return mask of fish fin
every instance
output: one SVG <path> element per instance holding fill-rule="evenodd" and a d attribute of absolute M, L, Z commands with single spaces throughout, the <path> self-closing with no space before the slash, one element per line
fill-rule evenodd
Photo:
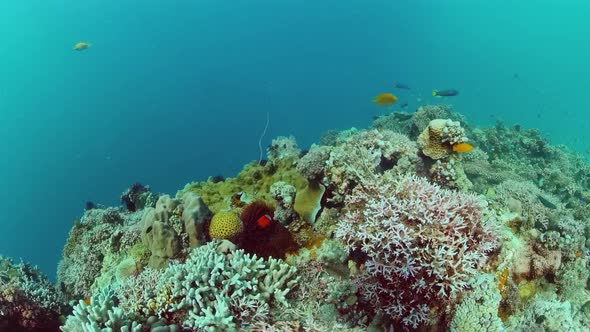
<path fill-rule="evenodd" d="M 433 90 L 432 92 L 432 96 L 437 96 L 437 90 Z"/>

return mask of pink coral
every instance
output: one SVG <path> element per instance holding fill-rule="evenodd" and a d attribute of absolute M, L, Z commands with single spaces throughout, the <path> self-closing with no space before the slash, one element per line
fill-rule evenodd
<path fill-rule="evenodd" d="M 425 179 L 410 175 L 397 178 L 384 176 L 367 179 L 346 198 L 346 209 L 335 236 L 344 241 L 351 250 L 361 250 L 367 257 L 364 270 L 358 280 L 361 294 L 374 310 L 408 326 L 416 327 L 424 322 L 435 307 L 439 314 L 449 310 L 460 292 L 468 287 L 467 280 L 486 263 L 488 255 L 496 246 L 497 242 L 494 232 L 495 220 L 485 216 L 485 204 L 473 195 L 448 190 L 430 183 Z"/>

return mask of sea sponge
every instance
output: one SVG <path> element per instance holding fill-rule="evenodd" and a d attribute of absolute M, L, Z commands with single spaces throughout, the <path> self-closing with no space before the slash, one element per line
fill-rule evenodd
<path fill-rule="evenodd" d="M 238 214 L 232 211 L 223 211 L 215 214 L 211 220 L 209 228 L 209 234 L 212 239 L 218 239 L 235 240 L 241 233 L 243 229 L 243 224 L 238 215 Z"/>
<path fill-rule="evenodd" d="M 190 247 L 195 247 L 204 244 L 207 240 L 207 235 L 205 229 L 206 223 L 211 219 L 212 213 L 199 195 L 195 193 L 189 192 L 182 196 L 182 203 L 183 207 L 182 214 L 183 225 L 188 237 L 188 243 Z"/>
<path fill-rule="evenodd" d="M 181 241 L 179 235 L 175 229 L 172 216 L 167 207 L 159 204 L 165 202 L 165 198 L 161 197 L 158 202 L 156 208 L 147 208 L 142 218 L 142 242 L 151 250 L 151 255 L 148 263 L 150 267 L 159 268 L 165 267 L 169 259 L 177 255 L 182 250 Z"/>

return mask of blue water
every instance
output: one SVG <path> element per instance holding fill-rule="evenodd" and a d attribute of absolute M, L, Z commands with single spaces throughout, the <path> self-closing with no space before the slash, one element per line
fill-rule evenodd
<path fill-rule="evenodd" d="M 590 12 L 588 1 L 402 1 L 380 0 L 351 1 L 233 0 L 122 1 L 102 0 L 73 1 L 9 0 L 0 2 L 0 168 L 1 254 L 31 261 L 53 277 L 72 221 L 79 217 L 87 200 L 106 205 L 117 204 L 120 193 L 136 180 L 149 185 L 156 191 L 174 193 L 186 183 L 219 174 L 231 177 L 247 162 L 258 158 L 258 140 L 269 112 L 270 126 L 263 143 L 279 135 L 295 135 L 303 148 L 312 144 L 325 129 L 368 126 L 373 116 L 390 111 L 370 104 L 374 94 L 394 92 L 413 109 L 422 104 L 448 102 L 477 125 L 491 125 L 498 119 L 540 129 L 555 143 L 564 143 L 583 153 L 588 153 L 589 110 L 586 103 L 590 78 L 590 25 L 584 23 Z M 462 93 L 454 99 L 433 99 L 431 89 L 455 88 Z M 84 52 L 72 51 L 74 43 L 87 40 L 93 46 Z M 395 82 L 411 85 L 410 91 L 393 91 L 391 87 Z"/>

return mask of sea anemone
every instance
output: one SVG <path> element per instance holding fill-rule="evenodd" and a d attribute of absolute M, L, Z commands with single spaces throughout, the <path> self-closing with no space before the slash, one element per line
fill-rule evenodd
<path fill-rule="evenodd" d="M 286 253 L 297 250 L 297 245 L 290 233 L 288 229 L 274 219 L 274 209 L 264 201 L 257 200 L 247 205 L 242 211 L 240 218 L 242 220 L 244 227 L 238 246 L 240 249 L 244 249 L 247 253 L 254 254 L 260 257 L 269 258 L 267 257 L 283 258 Z"/>

